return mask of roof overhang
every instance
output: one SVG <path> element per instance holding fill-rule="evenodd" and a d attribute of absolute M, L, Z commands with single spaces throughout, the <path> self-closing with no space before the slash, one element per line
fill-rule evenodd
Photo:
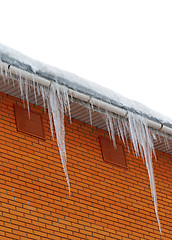
<path fill-rule="evenodd" d="M 27 79 L 30 85 L 31 89 L 29 96 L 29 102 L 43 107 L 43 102 L 40 96 L 36 101 L 33 86 L 33 82 L 40 84 L 48 88 L 51 86 L 52 82 L 57 82 L 59 86 L 65 86 L 70 96 L 71 96 L 70 100 L 71 117 L 78 120 L 88 124 L 91 124 L 96 127 L 107 131 L 107 127 L 105 119 L 101 116 L 107 111 L 110 112 L 117 118 L 123 118 L 127 119 L 128 112 L 131 112 L 137 115 L 139 115 L 147 119 L 148 123 L 148 126 L 154 130 L 159 132 L 160 136 L 154 141 L 155 149 L 171 154 L 172 154 L 172 123 L 164 121 L 164 119 L 157 118 L 156 116 L 148 114 L 139 110 L 136 108 L 129 107 L 106 96 L 104 96 L 90 88 L 78 83 L 79 81 L 73 83 L 64 77 L 48 73 L 41 70 L 34 72 L 31 66 L 27 64 L 21 62 L 4 54 L 1 54 L 1 68 L 0 87 L 0 91 L 15 97 L 21 99 L 20 84 L 18 80 L 18 75 L 23 79 Z M 162 141 L 165 133 L 168 139 L 168 147 L 166 142 Z M 92 105 L 94 105 L 94 112 L 92 109 Z M 4 73 L 6 77 L 6 80 L 4 80 Z M 90 111 L 92 116 L 90 120 L 90 118 Z M 117 133 L 117 128 L 114 132 Z"/>

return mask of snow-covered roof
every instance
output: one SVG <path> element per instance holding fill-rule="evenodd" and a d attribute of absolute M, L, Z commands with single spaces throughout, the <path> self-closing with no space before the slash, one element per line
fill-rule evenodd
<path fill-rule="evenodd" d="M 0 60 L 10 65 L 30 73 L 45 79 L 56 82 L 69 88 L 79 92 L 90 96 L 94 98 L 115 106 L 133 113 L 137 114 L 161 124 L 166 126 L 172 128 L 172 119 L 169 118 L 157 112 L 138 102 L 129 99 L 107 88 L 105 88 L 97 84 L 90 81 L 84 79 L 76 75 L 60 69 L 45 64 L 25 56 L 17 51 L 14 50 L 3 45 L 0 45 Z"/>

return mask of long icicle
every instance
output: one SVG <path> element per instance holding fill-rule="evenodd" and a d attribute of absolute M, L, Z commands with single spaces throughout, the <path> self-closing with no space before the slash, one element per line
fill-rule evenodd
<path fill-rule="evenodd" d="M 161 230 L 161 226 L 158 214 L 158 206 L 156 190 L 153 168 L 152 158 L 152 154 L 156 155 L 155 154 L 153 140 L 150 133 L 148 128 L 147 121 L 141 117 L 133 114 L 134 113 L 128 113 L 129 126 L 131 138 L 132 144 L 133 142 L 134 149 L 138 157 L 140 152 L 143 159 L 145 159 L 146 165 L 148 172 L 150 183 L 151 193 L 154 200 L 155 211 L 157 220 L 158 222 L 160 233 L 162 234 Z"/>
<path fill-rule="evenodd" d="M 114 130 L 113 117 L 110 112 L 106 111 L 105 117 L 106 119 L 106 124 L 108 131 L 110 139 L 112 139 L 112 141 L 115 149 L 116 147 L 115 132 Z"/>
<path fill-rule="evenodd" d="M 49 96 L 51 111 L 52 112 L 55 129 L 56 134 L 57 144 L 58 145 L 62 163 L 64 171 L 68 185 L 69 191 L 69 196 L 70 194 L 70 187 L 69 178 L 67 170 L 67 160 L 65 146 L 65 137 L 64 118 L 64 104 L 67 104 L 63 102 L 63 98 L 59 90 L 58 86 L 59 85 L 54 83 L 54 84 L 51 85 L 50 95 Z"/>

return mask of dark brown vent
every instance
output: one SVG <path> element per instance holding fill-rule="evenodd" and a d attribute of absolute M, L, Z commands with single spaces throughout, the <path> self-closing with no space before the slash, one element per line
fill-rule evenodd
<path fill-rule="evenodd" d="M 116 144 L 116 148 L 114 148 L 113 142 L 108 139 L 101 137 L 99 138 L 103 157 L 103 159 L 104 161 L 109 163 L 124 167 L 127 167 L 127 162 L 125 157 L 123 145 L 119 144 Z"/>
<path fill-rule="evenodd" d="M 28 134 L 38 138 L 45 139 L 44 131 L 43 127 L 42 118 L 40 114 L 30 111 L 30 117 L 29 119 L 28 110 L 22 108 L 17 106 L 14 106 L 15 112 L 16 122 L 17 126 L 17 130 Z"/>

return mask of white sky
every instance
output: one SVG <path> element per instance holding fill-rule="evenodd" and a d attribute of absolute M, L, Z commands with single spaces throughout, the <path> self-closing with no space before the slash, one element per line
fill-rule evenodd
<path fill-rule="evenodd" d="M 33 58 L 57 67 L 74 73 L 84 78 L 98 83 L 103 86 L 107 87 L 129 98 L 136 100 L 165 115 L 172 118 L 171 96 L 172 88 L 172 1 L 146 0 L 117 0 L 44 0 L 41 1 L 37 0 L 0 0 L 0 5 L 1 9 L 0 18 L 1 25 L 0 42 L 21 52 Z"/>

